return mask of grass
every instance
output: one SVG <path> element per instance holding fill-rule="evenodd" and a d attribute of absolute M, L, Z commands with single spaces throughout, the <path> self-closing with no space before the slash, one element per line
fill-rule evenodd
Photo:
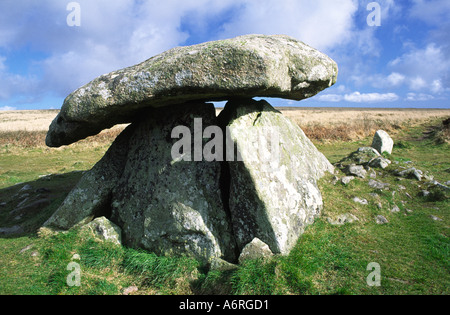
<path fill-rule="evenodd" d="M 406 123 L 395 130 L 395 147 L 390 159 L 394 162 L 385 170 L 376 170 L 376 180 L 390 184 L 389 190 L 379 190 L 368 187 L 368 179 L 355 179 L 346 186 L 333 180 L 333 174 L 320 181 L 324 202 L 322 216 L 309 226 L 289 255 L 275 257 L 269 260 L 257 260 L 247 261 L 234 270 L 223 271 L 202 269 L 197 261 L 183 257 L 175 258 L 159 257 L 155 254 L 102 242 L 77 230 L 54 235 L 38 234 L 38 229 L 55 210 L 79 179 L 83 171 L 89 169 L 104 153 L 114 137 L 92 138 L 84 142 L 61 149 L 47 149 L 41 144 L 20 138 L 37 137 L 42 144 L 42 134 L 18 135 L 16 142 L 8 143 L 4 139 L 11 139 L 11 135 L 0 134 L 0 212 L 0 227 L 24 226 L 23 234 L 0 238 L 0 294 L 119 295 L 132 285 L 139 289 L 133 294 L 284 294 L 303 294 L 307 295 L 328 294 L 449 294 L 450 283 L 449 200 L 447 194 L 437 191 L 424 198 L 419 192 L 428 188 L 423 180 L 401 179 L 393 175 L 396 168 L 413 166 L 424 171 L 442 183 L 450 179 L 449 143 L 442 141 L 442 132 L 430 133 L 430 126 L 438 127 L 439 120 L 423 120 L 419 123 Z M 371 136 L 356 136 L 348 140 L 312 137 L 317 146 L 333 164 L 360 147 L 371 145 Z M 379 263 L 381 270 L 381 287 L 368 287 L 366 280 L 370 273 L 366 267 L 372 262 Z M 81 271 L 81 286 L 68 287 L 67 278 L 71 271 L 66 268 L 72 262 L 78 263 Z M 326 218 L 333 218 L 349 212 L 359 218 L 356 222 L 339 226 L 330 225 Z M 13 212 L 24 198 L 48 201 L 35 208 Z M 384 215 L 390 223 L 379 225 L 374 219 L 378 215 Z M 368 199 L 368 205 L 360 205 L 351 199 L 356 196 Z M 29 184 L 33 193 L 21 190 Z M 394 213 L 389 211 L 396 205 L 401 211 Z M 432 216 L 439 217 L 441 221 L 432 220 Z M 79 255 L 79 260 L 73 258 L 75 254 Z"/>

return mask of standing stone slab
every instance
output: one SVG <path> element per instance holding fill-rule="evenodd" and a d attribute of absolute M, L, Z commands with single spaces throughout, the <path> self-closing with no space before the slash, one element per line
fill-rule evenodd
<path fill-rule="evenodd" d="M 128 151 L 128 143 L 131 132 L 131 128 L 129 127 L 119 135 L 102 159 L 89 171 L 85 173 L 75 188 L 71 191 L 62 204 L 52 216 L 44 223 L 44 227 L 50 228 L 54 230 L 67 230 L 77 225 L 82 225 L 88 223 L 96 217 L 104 216 L 109 214 L 113 188 L 117 185 L 118 181 L 122 174 L 126 162 Z"/>
<path fill-rule="evenodd" d="M 46 222 L 45 227 L 58 230 L 67 230 L 77 225 L 86 224 L 96 217 L 109 213 L 112 221 L 122 228 L 122 239 L 124 244 L 136 248 L 143 248 L 161 255 L 186 255 L 207 263 L 213 258 L 221 258 L 231 261 L 235 261 L 235 241 L 233 236 L 229 217 L 224 209 L 219 183 L 221 171 L 220 161 L 185 161 L 172 158 L 172 146 L 180 139 L 172 138 L 172 130 L 178 126 L 185 126 L 192 132 L 191 143 L 193 154 L 194 148 L 194 118 L 201 118 L 205 126 L 217 125 L 213 104 L 195 103 L 159 109 L 150 109 L 143 118 L 134 122 L 118 137 L 102 160 L 90 171 L 86 173 L 53 216 Z M 200 146 L 203 147 L 204 142 L 200 133 Z"/>
<path fill-rule="evenodd" d="M 235 257 L 234 244 L 230 223 L 222 202 L 219 183 L 221 168 L 220 162 L 174 160 L 171 153 L 172 147 L 179 139 L 172 139 L 172 130 L 178 126 L 186 126 L 192 134 L 190 143 L 194 154 L 194 120 L 201 117 L 204 126 L 217 125 L 213 104 L 197 103 L 170 108 L 155 110 L 153 114 L 145 115 L 141 121 L 133 123 L 133 133 L 129 140 L 128 158 L 121 178 L 113 191 L 112 206 L 112 220 L 119 223 L 123 230 L 125 244 L 134 247 L 141 247 L 161 255 L 188 255 L 207 263 L 213 256 L 233 261 Z M 203 148 L 202 136 L 200 133 L 200 141 Z"/>
<path fill-rule="evenodd" d="M 242 99 L 229 102 L 219 116 L 222 127 L 228 126 L 231 140 L 237 145 L 235 159 L 229 162 L 230 180 L 229 204 L 235 235 L 239 249 L 241 249 L 256 237 L 268 245 L 274 253 L 288 254 L 307 225 L 313 223 L 314 219 L 319 216 L 322 208 L 322 197 L 316 182 L 328 171 L 333 172 L 333 167 L 329 162 L 315 147 L 299 127 L 277 111 L 265 101 Z"/>
<path fill-rule="evenodd" d="M 377 150 L 381 155 L 385 152 L 392 154 L 393 147 L 394 143 L 393 139 L 390 137 L 388 133 L 383 130 L 378 130 L 375 135 L 373 139 L 372 147 Z"/>

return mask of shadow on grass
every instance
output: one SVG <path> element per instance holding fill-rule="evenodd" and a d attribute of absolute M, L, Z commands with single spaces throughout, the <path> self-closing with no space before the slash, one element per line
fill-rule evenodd
<path fill-rule="evenodd" d="M 12 238 L 35 235 L 44 222 L 57 210 L 68 194 L 78 182 L 83 174 L 82 170 L 68 173 L 49 175 L 34 181 L 18 184 L 0 190 L 0 238 Z"/>

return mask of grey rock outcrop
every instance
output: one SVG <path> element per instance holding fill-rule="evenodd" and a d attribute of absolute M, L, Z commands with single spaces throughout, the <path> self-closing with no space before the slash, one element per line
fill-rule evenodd
<path fill-rule="evenodd" d="M 283 35 L 270 36 L 258 35 L 244 35 L 236 38 L 205 43 L 192 46 L 174 48 L 134 66 L 106 74 L 80 88 L 68 96 L 64 102 L 61 111 L 52 123 L 46 140 L 47 146 L 56 147 L 70 144 L 118 124 L 132 122 L 142 108 L 169 106 L 200 100 L 227 100 L 233 97 L 276 97 L 297 100 L 308 98 L 329 87 L 336 82 L 338 70 L 336 63 L 327 56 L 296 39 Z"/>
<path fill-rule="evenodd" d="M 265 101 L 237 100 L 228 103 L 218 118 L 224 128 L 228 128 L 231 138 L 236 145 L 240 155 L 229 163 L 230 175 L 230 192 L 229 204 L 236 240 L 240 249 L 256 237 L 268 244 L 272 252 L 286 254 L 295 244 L 307 225 L 312 223 L 320 214 L 322 207 L 322 197 L 316 182 L 327 172 L 333 173 L 334 169 L 327 159 L 316 148 L 299 127 L 281 114 Z"/>
<path fill-rule="evenodd" d="M 370 147 L 360 147 L 349 155 L 337 163 L 335 165 L 341 169 L 344 169 L 350 165 L 360 165 L 365 166 L 367 165 L 373 160 L 380 157 L 380 154 L 374 148 Z"/>

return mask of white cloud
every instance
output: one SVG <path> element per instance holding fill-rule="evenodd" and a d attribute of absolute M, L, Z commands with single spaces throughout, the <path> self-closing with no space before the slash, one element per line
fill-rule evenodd
<path fill-rule="evenodd" d="M 347 41 L 351 38 L 352 32 L 354 27 L 353 22 L 353 17 L 358 8 L 357 1 L 347 0 L 333 0 L 335 1 L 321 0 L 312 1 L 306 0 L 286 0 L 282 1 L 264 0 L 257 1 L 251 0 L 245 0 L 241 1 L 236 1 L 243 4 L 242 8 L 232 20 L 224 25 L 224 29 L 223 36 L 230 37 L 246 33 L 279 34 L 285 34 L 290 35 L 299 39 L 318 49 L 324 50 Z"/>
<path fill-rule="evenodd" d="M 355 92 L 351 94 L 347 94 L 344 96 L 344 100 L 351 102 L 361 103 L 378 102 L 390 102 L 398 100 L 400 98 L 394 93 L 387 93 L 383 94 L 377 93 L 365 93 Z"/>
<path fill-rule="evenodd" d="M 328 94 L 318 95 L 315 99 L 319 101 L 330 102 L 338 102 L 345 101 L 355 103 L 363 103 L 386 102 L 390 102 L 397 101 L 399 98 L 397 94 L 393 93 L 386 93 L 382 94 L 378 93 L 361 93 L 357 91 L 350 94 L 341 95 L 339 94 Z"/>
<path fill-rule="evenodd" d="M 344 97 L 342 95 L 336 94 L 322 94 L 315 97 L 315 99 L 319 101 L 328 102 L 338 102 L 342 101 Z"/>
<path fill-rule="evenodd" d="M 409 101 L 427 101 L 435 99 L 436 98 L 432 95 L 421 93 L 408 93 L 406 99 L 404 100 Z"/>
<path fill-rule="evenodd" d="M 393 86 L 397 86 L 401 84 L 405 81 L 405 76 L 396 72 L 392 72 L 387 78 L 387 82 L 391 85 Z"/>
<path fill-rule="evenodd" d="M 432 43 L 421 49 L 414 49 L 393 60 L 389 63 L 389 67 L 393 69 L 398 74 L 405 78 L 400 83 L 406 83 L 410 89 L 415 91 L 422 90 L 428 90 L 434 93 L 439 93 L 450 86 L 444 86 L 443 82 L 445 81 L 442 79 L 450 73 L 450 61 L 445 55 L 442 48 L 433 43 Z"/>
<path fill-rule="evenodd" d="M 410 89 L 415 90 L 419 90 L 423 89 L 427 86 L 427 82 L 420 76 L 416 76 L 418 77 L 411 78 L 410 81 L 409 85 Z"/>
<path fill-rule="evenodd" d="M 38 91 L 37 87 L 38 83 L 38 79 L 36 77 L 16 74 L 10 72 L 6 64 L 7 58 L 0 55 L 0 100 L 4 100 L 8 99 L 16 94 L 20 94 L 37 93 Z"/>
<path fill-rule="evenodd" d="M 12 111 L 17 109 L 15 107 L 7 106 L 2 106 L 4 107 L 0 107 L 0 111 Z"/>
<path fill-rule="evenodd" d="M 447 0 L 413 0 L 413 4 L 410 8 L 409 13 L 410 16 L 421 20 L 433 25 L 439 25 L 445 22 L 448 22 L 450 18 L 450 2 Z"/>
<path fill-rule="evenodd" d="M 358 0 L 317 0 L 313 2 L 306 0 L 220 0 L 172 0 L 168 1 L 90 0 L 77 0 L 81 8 L 81 27 L 69 27 L 65 21 L 69 13 L 66 9 L 67 2 L 58 0 L 49 0 L 34 2 L 27 0 L 1 0 L 0 5 L 0 12 L 7 12 L 0 22 L 0 48 L 17 49 L 26 46 L 43 52 L 49 56 L 36 62 L 41 66 L 44 74 L 39 89 L 54 92 L 63 97 L 88 81 L 104 73 L 135 64 L 173 47 L 184 44 L 188 40 L 213 40 L 251 33 L 276 34 L 287 34 L 304 41 L 314 47 L 321 49 L 327 49 L 350 42 L 354 33 L 354 15 L 358 8 Z M 370 43 L 371 34 L 367 34 L 362 37 L 366 43 Z M 10 94 L 4 86 L 4 94 Z"/>

